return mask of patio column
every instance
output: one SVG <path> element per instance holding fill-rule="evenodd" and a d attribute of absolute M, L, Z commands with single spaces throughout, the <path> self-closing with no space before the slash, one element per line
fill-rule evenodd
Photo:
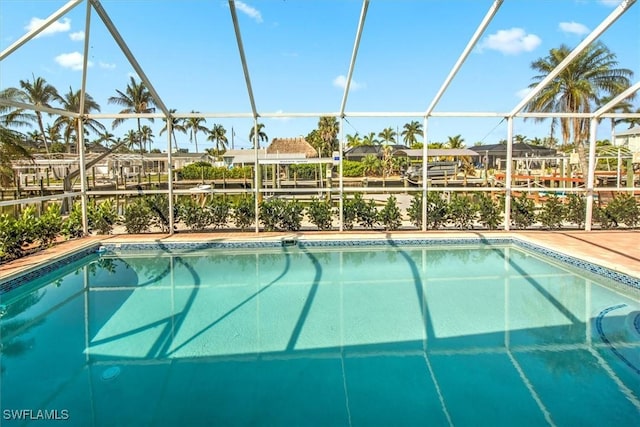
<path fill-rule="evenodd" d="M 507 119 L 507 152 L 505 178 L 505 201 L 504 224 L 505 231 L 510 231 L 510 219 L 511 201 L 512 181 L 513 167 L 512 169 L 513 146 L 513 116 L 509 116 Z"/>
<path fill-rule="evenodd" d="M 588 169 L 586 195 L 585 231 L 591 231 L 592 227 L 593 207 L 593 201 L 595 181 L 596 155 L 596 142 L 597 120 L 592 118 L 590 119 L 589 150 Z"/>

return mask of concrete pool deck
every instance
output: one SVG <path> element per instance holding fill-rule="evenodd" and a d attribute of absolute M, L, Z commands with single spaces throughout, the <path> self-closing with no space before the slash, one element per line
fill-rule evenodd
<path fill-rule="evenodd" d="M 46 262 L 55 260 L 59 257 L 99 242 L 120 243 L 161 242 L 208 242 L 270 240 L 291 237 L 310 240 L 407 239 L 498 238 L 515 238 L 582 259 L 589 262 L 632 276 L 640 278 L 640 230 L 591 231 L 593 232 L 576 231 L 460 231 L 443 230 L 426 232 L 406 231 L 398 231 L 394 232 L 378 231 L 318 232 L 311 231 L 293 232 L 286 233 L 282 232 L 217 232 L 200 233 L 156 234 L 93 236 L 59 243 L 52 247 L 42 251 L 0 266 L 0 280 L 28 271 Z"/>

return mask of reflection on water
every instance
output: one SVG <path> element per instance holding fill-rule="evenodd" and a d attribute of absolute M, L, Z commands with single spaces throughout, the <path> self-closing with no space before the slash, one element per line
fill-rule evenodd
<path fill-rule="evenodd" d="M 343 249 L 292 247 L 256 251 L 232 250 L 100 254 L 62 277 L 59 288 L 44 287 L 7 305 L 8 314 L 0 320 L 3 334 L 2 387 L 4 406 L 39 407 L 53 404 L 69 409 L 88 424 L 155 424 L 218 422 L 222 424 L 267 419 L 289 424 L 348 425 L 356 421 L 366 425 L 406 420 L 408 424 L 471 424 L 481 418 L 491 425 L 508 424 L 521 419 L 550 424 L 604 425 L 613 419 L 622 426 L 634 422 L 640 410 L 640 381 L 633 367 L 640 365 L 640 344 L 636 336 L 626 331 L 628 314 L 640 309 L 637 297 L 616 292 L 604 284 L 527 252 L 509 247 L 480 246 L 475 248 L 389 247 Z M 101 375 L 113 366 L 119 367 L 120 376 L 105 382 Z"/>

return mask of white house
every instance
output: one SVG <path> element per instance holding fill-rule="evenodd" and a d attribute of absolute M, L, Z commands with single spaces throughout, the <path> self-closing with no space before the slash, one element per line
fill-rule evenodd
<path fill-rule="evenodd" d="M 623 131 L 616 133 L 615 138 L 615 146 L 621 146 L 628 147 L 632 153 L 640 152 L 640 127 L 633 127 L 633 128 Z"/>

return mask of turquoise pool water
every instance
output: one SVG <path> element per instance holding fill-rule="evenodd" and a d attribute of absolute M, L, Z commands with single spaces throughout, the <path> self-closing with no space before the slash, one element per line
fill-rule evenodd
<path fill-rule="evenodd" d="M 222 249 L 198 251 L 110 251 L 95 253 L 2 295 L 0 327 L 2 336 L 0 405 L 3 425 L 48 425 L 37 417 L 65 419 L 48 421 L 55 425 L 110 426 L 274 425 L 278 426 L 519 425 L 595 426 L 636 424 L 640 416 L 640 302 L 637 291 L 512 245 L 483 245 L 447 247 L 386 245 L 378 247 L 285 247 L 274 249 Z"/>

